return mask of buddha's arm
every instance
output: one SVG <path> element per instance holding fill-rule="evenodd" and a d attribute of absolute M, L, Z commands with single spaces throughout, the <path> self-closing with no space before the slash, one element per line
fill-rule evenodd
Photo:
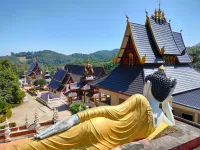
<path fill-rule="evenodd" d="M 162 103 L 163 112 L 167 115 L 166 116 L 173 125 L 175 125 L 175 122 L 174 117 L 172 112 L 172 108 L 169 103 L 170 99 L 171 101 L 171 96 L 170 98 Z"/>
<path fill-rule="evenodd" d="M 76 115 L 73 115 L 70 117 L 57 123 L 56 124 L 51 126 L 47 128 L 43 131 L 35 136 L 35 138 L 43 139 L 51 135 L 64 131 L 79 123 L 80 121 L 79 117 L 77 116 L 79 115 L 74 114 Z"/>

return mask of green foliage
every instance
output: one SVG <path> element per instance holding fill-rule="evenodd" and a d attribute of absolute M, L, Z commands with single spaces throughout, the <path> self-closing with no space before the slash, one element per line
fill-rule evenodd
<path fill-rule="evenodd" d="M 20 84 L 19 84 L 15 66 L 8 60 L 0 60 L 0 109 L 1 121 L 5 119 L 6 115 L 8 117 L 10 117 L 12 114 L 11 110 L 9 110 L 11 106 L 14 106 L 15 104 L 19 104 L 23 102 L 23 97 L 24 99 L 25 94 L 20 88 Z"/>
<path fill-rule="evenodd" d="M 39 84 L 42 88 L 46 83 L 46 80 L 44 79 L 39 79 Z"/>
<path fill-rule="evenodd" d="M 35 80 L 33 84 L 35 85 L 33 86 L 38 86 L 39 84 L 39 80 Z"/>
<path fill-rule="evenodd" d="M 11 122 L 10 124 L 9 122 L 9 127 L 12 128 L 12 127 L 16 127 L 16 122 Z M 5 129 L 5 127 L 7 126 L 4 125 L 0 126 L 0 129 Z"/>
<path fill-rule="evenodd" d="M 86 105 L 84 103 L 78 102 L 76 103 L 74 103 L 70 105 L 69 111 L 70 111 L 72 115 L 77 113 L 86 109 Z"/>
<path fill-rule="evenodd" d="M 196 58 L 196 62 L 192 63 L 191 65 L 198 71 L 200 71 L 200 46 L 195 46 L 197 47 L 189 47 L 188 50 L 189 55 L 193 58 Z"/>
<path fill-rule="evenodd" d="M 9 118 L 12 116 L 12 111 L 9 109 L 7 109 L 5 114 L 0 114 L 0 123 L 4 122 L 6 119 L 6 117 Z"/>

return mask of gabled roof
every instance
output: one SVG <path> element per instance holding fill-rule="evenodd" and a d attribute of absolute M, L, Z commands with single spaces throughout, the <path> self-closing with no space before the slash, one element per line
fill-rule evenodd
<path fill-rule="evenodd" d="M 174 97 L 174 101 L 173 102 L 177 104 L 183 105 L 194 109 L 200 110 L 200 89 L 196 89 L 198 90 L 194 90 L 183 93 L 176 95 L 172 96 Z"/>
<path fill-rule="evenodd" d="M 138 93 L 142 94 L 143 90 L 143 81 L 144 83 L 143 76 L 143 67 L 141 66 L 131 66 L 125 65 L 123 66 L 119 66 L 116 68 L 110 73 L 96 80 L 89 82 L 89 85 L 97 86 L 111 91 L 118 92 L 123 94 L 130 95 Z"/>
<path fill-rule="evenodd" d="M 173 94 L 176 94 L 199 88 L 200 88 L 200 73 L 193 69 L 190 65 L 186 64 L 187 65 L 182 64 L 184 65 L 170 66 L 165 66 L 165 71 L 167 76 L 170 77 L 177 79 L 177 84 L 175 90 Z M 148 74 L 152 74 L 153 72 L 157 71 L 158 67 L 145 66 L 144 69 L 144 73 L 146 77 Z"/>
<path fill-rule="evenodd" d="M 128 22 L 127 25 L 124 37 L 119 51 L 117 57 L 117 62 L 120 62 L 121 58 L 123 54 L 129 38 L 130 36 L 132 39 L 133 45 L 135 46 L 136 52 L 137 54 L 138 52 L 138 57 L 140 61 L 141 62 L 142 62 L 142 58 L 146 56 L 146 60 L 145 63 L 163 63 L 163 61 L 161 57 L 159 55 L 154 45 L 151 37 L 149 29 L 144 25 Z"/>
<path fill-rule="evenodd" d="M 177 56 L 177 58 L 180 64 L 181 63 L 191 63 L 192 62 L 190 56 L 189 56 L 184 43 L 182 36 L 182 34 L 177 32 L 173 32 L 173 35 L 176 43 L 178 47 L 182 54 L 183 51 L 185 51 L 184 55 L 180 56 Z"/>
<path fill-rule="evenodd" d="M 33 62 L 30 67 L 29 69 L 25 74 L 25 75 L 30 76 L 32 76 L 38 68 L 39 66 L 37 62 Z"/>
<path fill-rule="evenodd" d="M 179 50 L 179 49 L 174 39 L 170 24 L 171 23 L 166 22 L 162 24 L 156 22 L 155 19 L 151 18 L 147 18 L 149 19 L 147 21 L 149 25 L 153 35 L 155 41 L 160 51 L 164 46 L 164 54 L 170 54 L 179 55 L 182 53 Z"/>
<path fill-rule="evenodd" d="M 68 74 L 66 70 L 59 69 L 58 68 L 56 72 L 53 77 L 53 78 L 50 83 L 49 86 L 51 89 L 54 89 L 58 91 L 62 91 L 65 87 L 66 82 L 67 83 L 71 76 L 69 72 Z"/>
<path fill-rule="evenodd" d="M 68 65 L 68 63 L 65 67 L 65 70 L 69 70 L 67 71 L 70 72 L 72 75 L 73 80 L 77 82 L 79 82 L 81 77 L 84 75 L 83 70 L 84 72 L 84 67 L 86 66 L 81 65 L 83 66 L 79 65 Z M 99 77 L 106 74 L 104 67 L 99 67 L 93 66 L 95 67 L 92 67 L 94 72 L 94 76 Z"/>

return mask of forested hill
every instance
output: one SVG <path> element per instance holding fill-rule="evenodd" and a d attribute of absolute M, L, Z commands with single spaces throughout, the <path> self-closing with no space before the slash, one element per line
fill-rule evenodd
<path fill-rule="evenodd" d="M 50 50 L 46 50 L 34 52 L 29 52 L 11 53 L 11 56 L 14 57 L 18 58 L 21 62 L 27 62 L 28 64 L 33 61 L 32 60 L 33 58 L 37 58 L 37 61 L 42 64 L 47 65 L 52 65 L 50 64 L 57 65 L 67 63 L 75 63 L 75 61 L 80 62 L 85 61 L 89 58 L 87 57 L 90 56 L 91 60 L 100 61 L 100 60 L 105 61 L 110 60 L 112 56 L 116 56 L 118 49 L 114 49 L 112 50 L 103 50 L 99 51 L 89 54 L 75 53 L 70 55 L 66 55 L 55 52 Z"/>
<path fill-rule="evenodd" d="M 17 72 L 20 77 L 24 74 L 24 71 L 27 71 L 30 65 L 30 64 L 33 60 L 33 58 L 37 58 L 37 60 L 40 64 L 41 66 L 44 70 L 48 69 L 52 75 L 54 73 L 56 69 L 56 68 L 60 68 L 65 66 L 67 64 L 77 64 L 82 65 L 86 64 L 89 55 L 92 66 L 100 66 L 104 65 L 106 69 L 108 72 L 112 70 L 115 67 L 111 61 L 112 56 L 116 56 L 118 49 L 114 49 L 112 50 L 102 50 L 89 54 L 75 53 L 70 55 L 66 55 L 55 52 L 51 50 L 46 50 L 34 52 L 29 52 L 11 53 L 11 56 L 1 56 L 0 59 L 7 59 L 11 61 L 16 67 Z"/>

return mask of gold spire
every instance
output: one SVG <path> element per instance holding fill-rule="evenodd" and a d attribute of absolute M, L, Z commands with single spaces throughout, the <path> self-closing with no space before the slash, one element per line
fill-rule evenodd
<path fill-rule="evenodd" d="M 88 65 L 90 65 L 90 56 L 88 56 L 87 66 Z"/>
<path fill-rule="evenodd" d="M 163 10 L 162 13 L 162 20 L 165 20 L 165 15 Z"/>
<path fill-rule="evenodd" d="M 163 65 L 161 65 L 158 69 L 159 71 L 164 72 L 165 69 Z"/>
<path fill-rule="evenodd" d="M 37 60 L 35 56 L 33 59 L 34 62 L 37 62 Z"/>
<path fill-rule="evenodd" d="M 157 16 L 157 10 L 155 8 L 154 15 L 155 19 Z"/>

